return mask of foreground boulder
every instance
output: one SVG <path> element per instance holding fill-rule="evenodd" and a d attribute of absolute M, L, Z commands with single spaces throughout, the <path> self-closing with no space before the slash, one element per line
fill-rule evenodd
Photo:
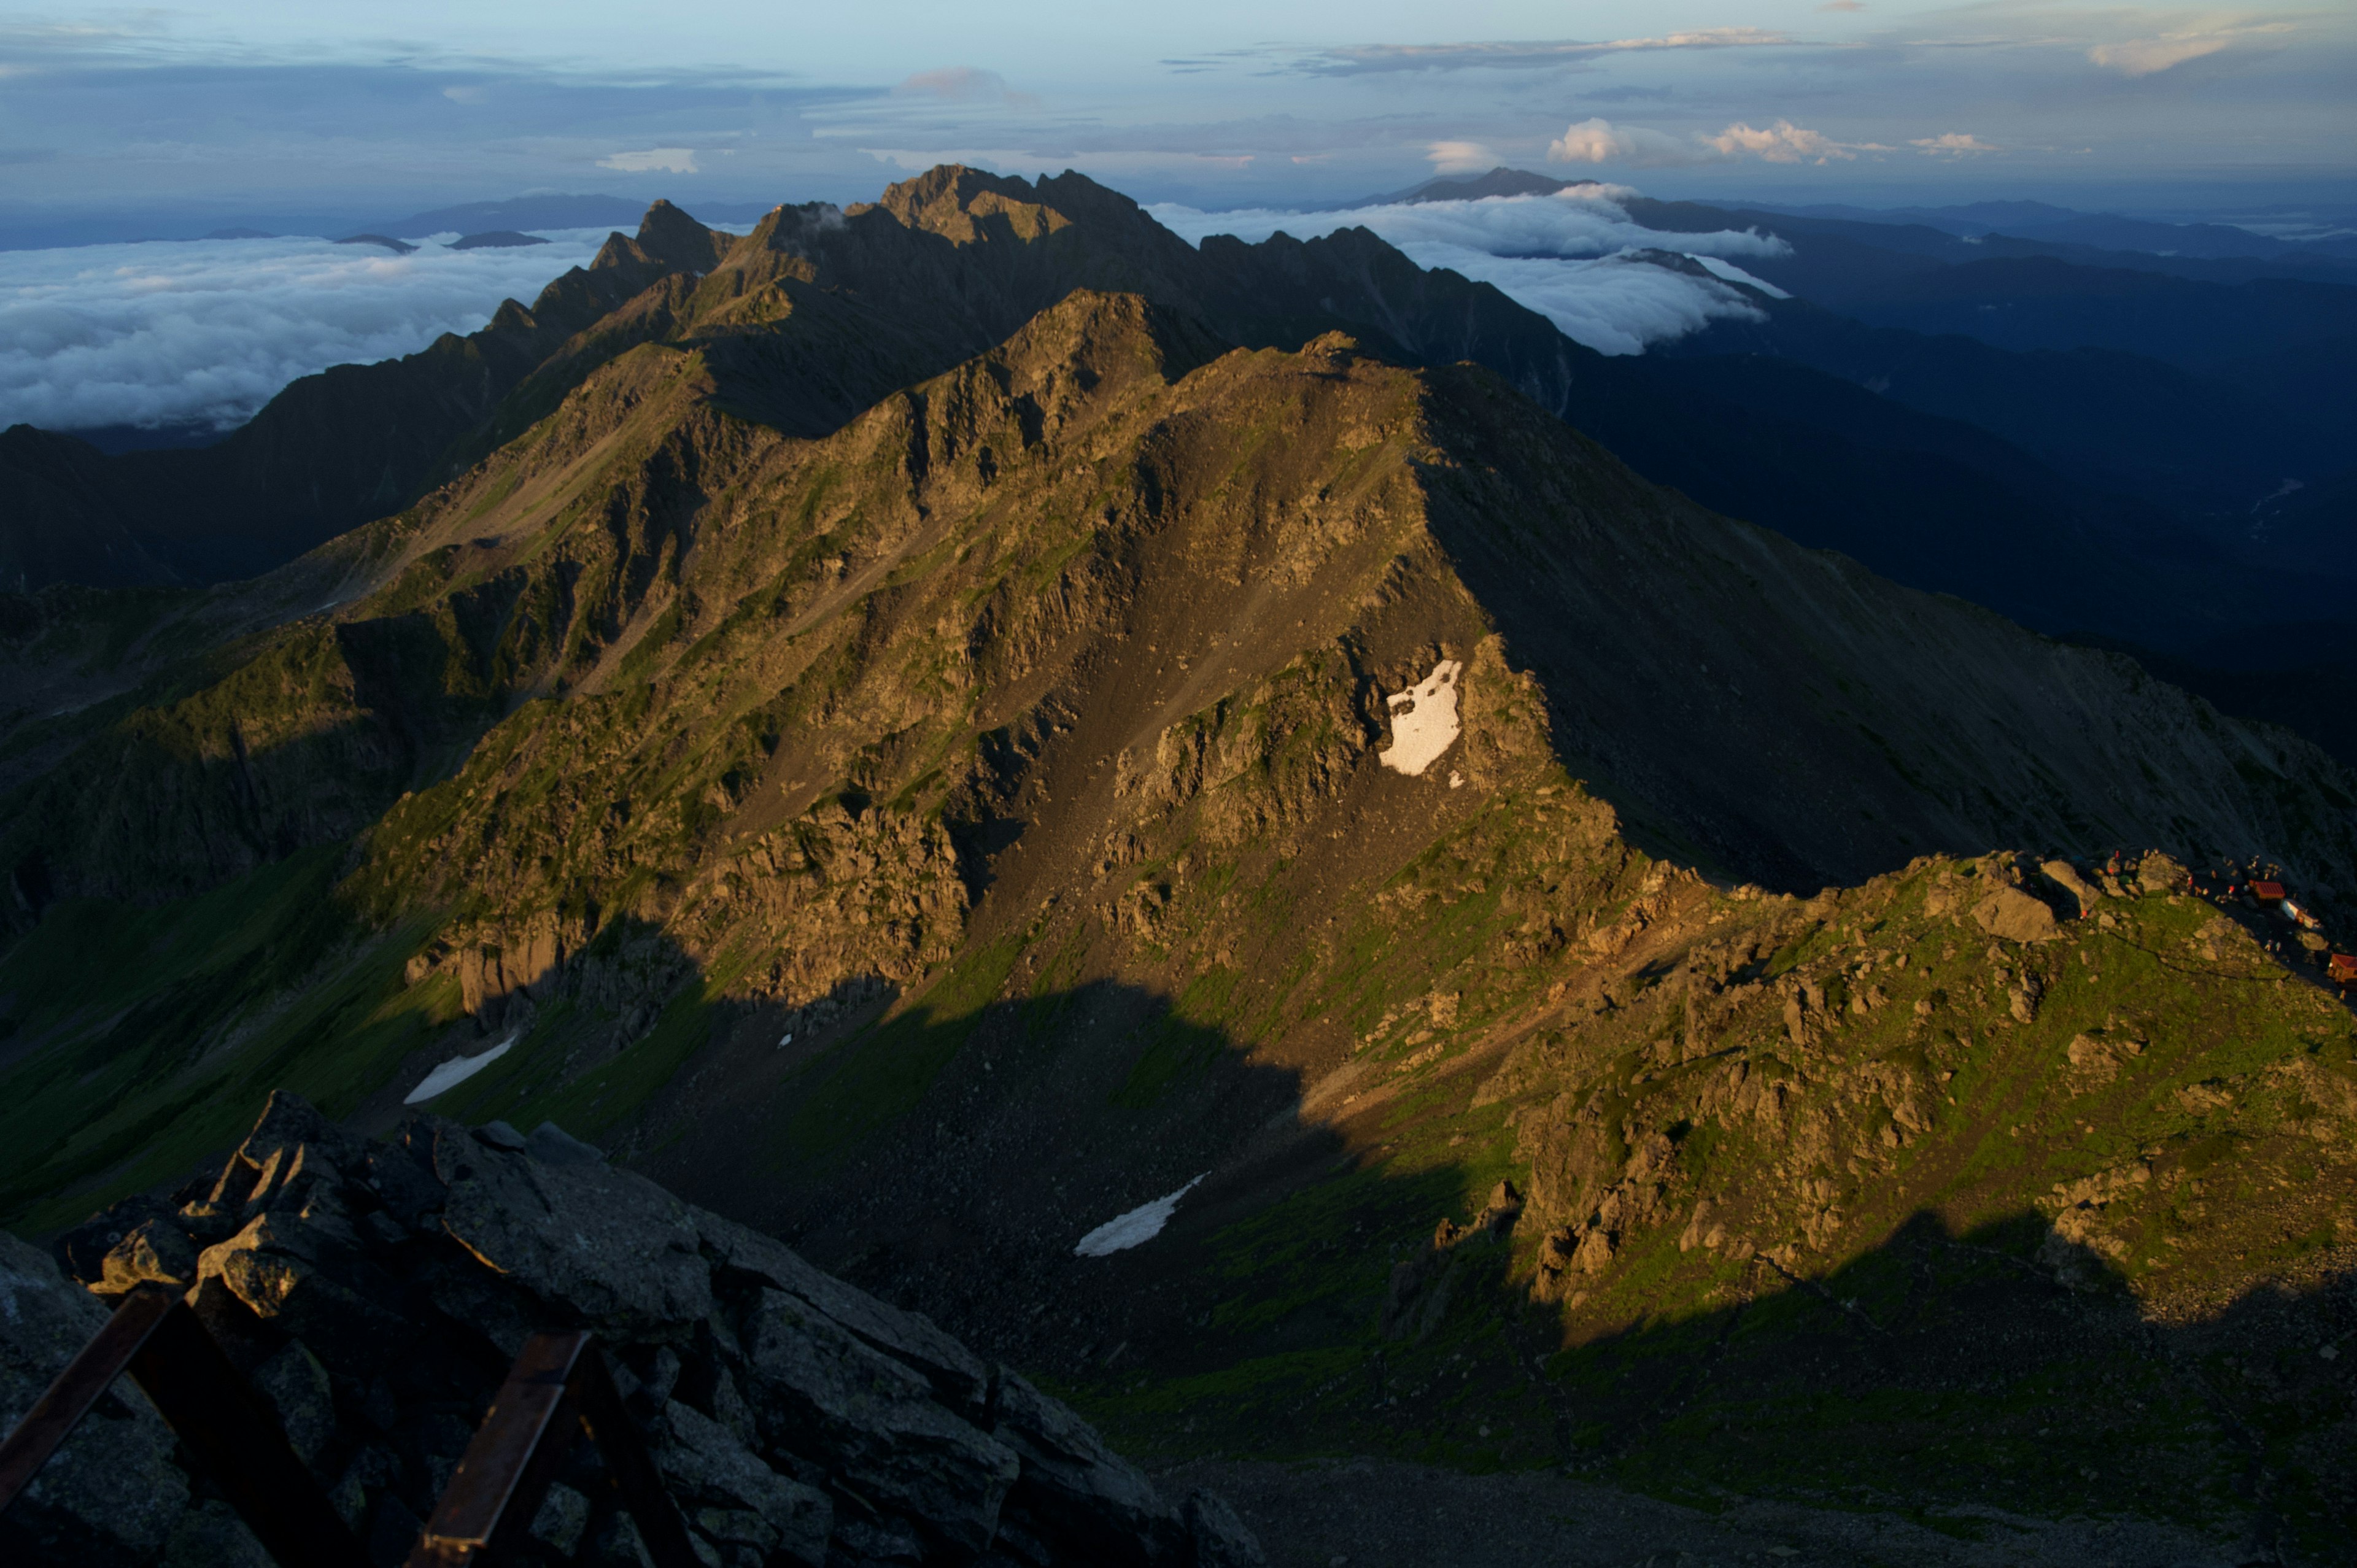
<path fill-rule="evenodd" d="M 279 1093 L 218 1178 L 185 1189 L 172 1204 L 134 1198 L 59 1239 L 65 1278 L 39 1252 L 0 1234 L 0 1414 L 13 1422 L 106 1315 L 106 1299 L 151 1280 L 185 1289 L 198 1314 L 277 1411 L 294 1445 L 381 1565 L 403 1560 L 522 1341 L 537 1329 L 594 1329 L 705 1560 L 719 1568 L 857 1568 L 871 1563 L 1251 1568 L 1263 1556 L 1231 1509 L 1204 1493 L 1171 1504 L 1071 1410 L 1005 1368 L 987 1365 L 936 1326 L 823 1273 L 778 1241 L 684 1204 L 548 1125 L 530 1136 L 416 1116 L 387 1144 L 356 1141 L 294 1096 Z M 200 1566 L 267 1561 L 242 1528 L 176 1460 L 169 1432 L 126 1382 L 0 1523 L 0 1553 L 11 1561 Z M 540 1560 L 619 1568 L 641 1561 L 634 1525 L 613 1508 L 595 1446 L 581 1444 L 533 1526 Z"/>

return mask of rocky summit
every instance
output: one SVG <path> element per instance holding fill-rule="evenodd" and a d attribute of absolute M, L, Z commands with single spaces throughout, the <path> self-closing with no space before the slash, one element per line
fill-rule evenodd
<path fill-rule="evenodd" d="M 1764 1552 L 1789 1526 L 1833 1562 L 1889 1554 L 1828 1520 L 2075 1562 L 2330 1561 L 2357 1510 L 2341 1455 L 2357 1431 L 2357 1036 L 2330 956 L 2357 940 L 2357 784 L 2315 746 L 1960 599 L 1906 586 L 1659 485 L 1567 422 L 1619 374 L 1491 290 L 1417 268 L 1369 234 L 1189 247 L 1101 186 L 938 169 L 860 207 L 785 206 L 738 239 L 668 207 L 459 353 L 359 371 L 389 400 L 470 366 L 435 436 L 375 453 L 382 510 L 252 580 L 2 597 L 0 1212 L 97 1286 L 185 1278 L 272 1386 L 317 1365 L 330 1485 L 377 1449 L 352 1508 L 414 1518 L 458 1430 L 401 1437 L 415 1399 L 478 1411 L 522 1327 L 560 1321 L 608 1334 L 668 1454 L 726 1450 L 685 1493 L 715 1549 L 784 1552 L 826 1511 L 843 1552 L 1005 1553 L 1211 1561 L 1243 1538 L 1210 1502 L 1165 1504 L 1130 1465 L 1231 1487 L 1279 1562 L 1426 1538 L 1476 1472 L 1514 1518 L 1618 1518 L 1616 1494 L 1754 1520 L 1736 1546 L 1687 1520 L 1661 1537 Z M 317 1198 L 248 1130 L 317 1105 Z M 143 528 L 121 472 L 75 458 L 76 502 Z M 432 1378 L 414 1391 L 370 1359 L 407 1335 L 436 1336 Z M 1596 1525 L 1592 1562 L 1668 1550 Z M 874 1380 L 834 1414 L 839 1354 Z"/>
<path fill-rule="evenodd" d="M 1254 1568 L 1266 1559 L 1228 1505 L 1199 1489 L 1174 1505 L 1067 1406 L 935 1327 L 814 1268 L 777 1241 L 677 1200 L 547 1123 L 531 1135 L 414 1116 L 383 1144 L 352 1139 L 296 1097 L 279 1095 L 219 1174 L 164 1201 L 135 1199 L 114 1207 L 60 1240 L 69 1279 L 41 1251 L 0 1236 L 0 1284 L 11 1306 L 0 1326 L 0 1418 L 13 1423 L 122 1294 L 149 1283 L 178 1290 L 275 1412 L 296 1452 L 378 1563 L 404 1561 L 524 1337 L 542 1328 L 593 1329 L 705 1562 L 740 1568 L 770 1563 L 823 1568 L 899 1563 L 1169 1564 Z M 0 1524 L 12 1558 L 88 1563 L 227 1564 L 268 1561 L 242 1521 L 178 1463 L 171 1433 L 128 1389 L 84 1423 Z M 638 1563 L 634 1521 L 615 1508 L 596 1447 L 580 1444 L 533 1522 L 528 1550 L 548 1562 Z"/>

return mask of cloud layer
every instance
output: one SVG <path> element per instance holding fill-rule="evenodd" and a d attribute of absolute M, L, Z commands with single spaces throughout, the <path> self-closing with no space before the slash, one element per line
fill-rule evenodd
<path fill-rule="evenodd" d="M 1256 210 L 1206 212 L 1170 204 L 1148 209 L 1157 220 L 1191 241 L 1223 233 L 1255 242 L 1279 231 L 1305 239 L 1353 227 L 1369 228 L 1426 268 L 1445 267 L 1490 284 L 1550 319 L 1570 338 L 1606 354 L 1638 354 L 1649 344 L 1681 337 L 1721 317 L 1755 318 L 1759 311 L 1736 283 L 1747 280 L 1738 260 L 1783 254 L 1788 248 L 1780 239 L 1752 231 L 1672 233 L 1650 230 L 1631 220 L 1618 201 L 1634 193 L 1620 187 L 1591 187 L 1561 195 L 1376 206 L 1322 212 Z M 1706 275 L 1650 263 L 1639 252 L 1674 252 L 1706 259 Z"/>
<path fill-rule="evenodd" d="M 1598 116 L 1572 124 L 1547 146 L 1548 160 L 1559 164 L 1663 167 L 1748 158 L 1784 165 L 1854 162 L 1859 153 L 1888 154 L 1900 148 L 1876 142 L 1845 142 L 1780 117 L 1763 128 L 1735 121 L 1717 134 L 1681 138 L 1652 128 L 1619 125 Z M 1953 156 L 2000 151 L 1969 133 L 1945 133 L 1936 136 L 1910 139 L 1908 145 L 1928 155 Z"/>
<path fill-rule="evenodd" d="M 409 256 L 313 239 L 140 243 L 0 253 L 0 426 L 24 422 L 55 429 L 198 424 L 226 429 L 244 421 L 292 380 L 339 363 L 372 361 L 416 351 L 442 333 L 477 330 L 507 296 L 529 302 L 550 279 L 593 256 L 607 230 L 554 231 L 544 246 L 455 252 L 429 242 Z"/>

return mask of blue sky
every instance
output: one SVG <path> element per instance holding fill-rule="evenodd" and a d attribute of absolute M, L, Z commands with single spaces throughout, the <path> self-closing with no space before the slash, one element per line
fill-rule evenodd
<path fill-rule="evenodd" d="M 1221 207 L 1337 199 L 1497 162 L 1635 184 L 1652 193 L 1887 203 L 2019 196 L 2157 211 L 2352 194 L 2357 176 L 2357 5 L 2260 9 L 1834 0 L 1832 4 L 1321 4 L 1196 0 L 1189 5 L 755 4 L 741 0 L 361 5 L 242 0 L 154 9 L 64 5 L 0 11 L 0 204 L 26 214 L 376 215 L 534 191 L 594 191 L 705 202 L 863 198 L 902 172 L 953 158 L 1020 173 L 1075 166 L 1143 198 Z"/>

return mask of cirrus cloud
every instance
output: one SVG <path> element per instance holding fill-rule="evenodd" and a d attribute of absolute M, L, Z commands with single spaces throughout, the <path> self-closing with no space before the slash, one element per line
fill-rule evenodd
<path fill-rule="evenodd" d="M 1318 50 L 1295 68 L 1314 75 L 1347 76 L 1392 72 L 1473 69 L 1543 69 L 1576 63 L 1604 55 L 1639 51 L 1697 50 L 1790 46 L 1798 41 L 1787 34 L 1758 27 L 1738 26 L 1684 30 L 1656 37 L 1598 40 L 1550 40 L 1349 46 Z"/>
<path fill-rule="evenodd" d="M 618 152 L 597 160 L 598 166 L 630 173 L 662 172 L 680 174 L 699 173 L 695 150 L 684 147 L 656 147 L 639 151 Z"/>
<path fill-rule="evenodd" d="M 2291 23 L 2269 23 L 2208 30 L 2174 32 L 2155 37 L 2094 45 L 2086 54 L 2090 62 L 2134 79 L 2160 73 L 2189 61 L 2221 52 L 2245 36 L 2288 33 L 2294 29 Z"/>

